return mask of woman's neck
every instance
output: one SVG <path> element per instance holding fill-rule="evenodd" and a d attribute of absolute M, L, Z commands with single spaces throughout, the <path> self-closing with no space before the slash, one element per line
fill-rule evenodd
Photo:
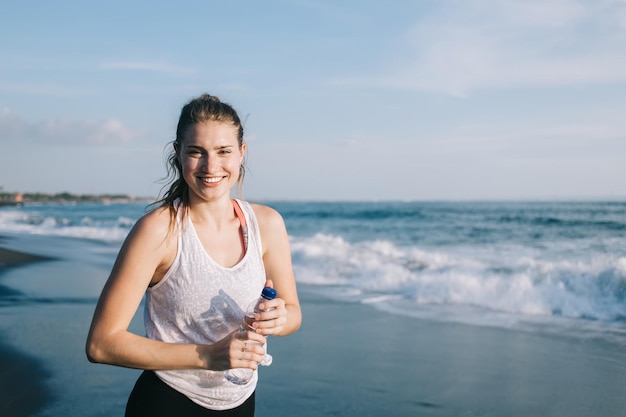
<path fill-rule="evenodd" d="M 217 228 L 219 228 L 233 221 L 236 217 L 233 207 L 232 200 L 229 195 L 228 197 L 213 201 L 209 201 L 198 199 L 190 199 L 188 211 L 194 224 L 210 224 Z"/>

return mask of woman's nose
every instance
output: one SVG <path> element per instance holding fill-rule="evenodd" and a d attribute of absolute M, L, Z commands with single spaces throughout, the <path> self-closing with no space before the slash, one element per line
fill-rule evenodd
<path fill-rule="evenodd" d="M 202 163 L 202 167 L 204 171 L 209 172 L 216 167 L 217 163 L 217 159 L 216 155 L 208 154 L 203 159 Z"/>

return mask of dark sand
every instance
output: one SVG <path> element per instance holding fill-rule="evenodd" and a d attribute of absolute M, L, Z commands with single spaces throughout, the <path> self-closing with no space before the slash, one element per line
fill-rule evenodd
<path fill-rule="evenodd" d="M 0 415 L 10 417 L 30 416 L 41 408 L 52 399 L 51 393 L 45 385 L 45 381 L 50 375 L 43 365 L 36 359 L 23 354 L 8 346 L 0 341 Z"/>
<path fill-rule="evenodd" d="M 48 372 L 39 360 L 21 353 L 3 341 L 0 333 L 0 416 L 22 417 L 31 415 L 41 408 L 47 401 L 51 400 L 51 394 L 45 385 L 45 381 L 49 376 Z M 19 295 L 19 292 L 1 284 L 2 274 L 7 268 L 44 260 L 49 258 L 23 253 L 0 247 L 0 306 L 5 302 Z"/>

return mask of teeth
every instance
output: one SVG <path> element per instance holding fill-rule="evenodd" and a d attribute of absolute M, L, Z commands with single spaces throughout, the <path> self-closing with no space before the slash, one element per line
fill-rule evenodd
<path fill-rule="evenodd" d="M 203 183 L 204 182 L 211 183 L 215 183 L 221 180 L 223 178 L 221 177 L 212 177 L 210 178 L 202 178 Z"/>

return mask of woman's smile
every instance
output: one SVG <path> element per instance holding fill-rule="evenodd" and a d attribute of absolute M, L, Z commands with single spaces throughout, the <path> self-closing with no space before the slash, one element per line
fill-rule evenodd
<path fill-rule="evenodd" d="M 224 176 L 220 176 L 218 177 L 199 177 L 200 180 L 204 183 L 208 185 L 213 185 L 217 183 L 222 182 L 220 181 L 226 177 Z"/>

